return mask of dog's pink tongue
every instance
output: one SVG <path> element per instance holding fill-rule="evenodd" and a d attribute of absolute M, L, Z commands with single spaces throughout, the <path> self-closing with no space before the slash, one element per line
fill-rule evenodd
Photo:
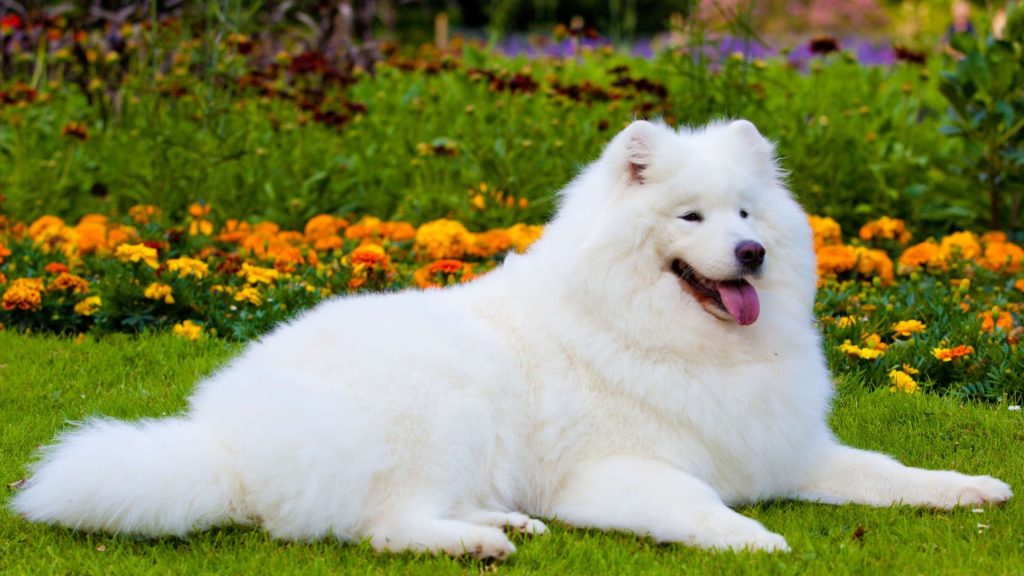
<path fill-rule="evenodd" d="M 740 325 L 751 325 L 758 319 L 760 309 L 758 296 L 755 288 L 743 279 L 734 281 L 719 282 L 717 288 L 722 301 L 726 309 Z"/>

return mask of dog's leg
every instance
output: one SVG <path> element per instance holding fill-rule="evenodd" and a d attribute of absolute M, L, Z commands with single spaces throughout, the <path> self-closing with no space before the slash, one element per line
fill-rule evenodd
<path fill-rule="evenodd" d="M 575 526 L 628 531 L 649 536 L 661 542 L 678 542 L 706 548 L 742 550 L 787 551 L 788 547 L 783 537 L 769 531 L 757 522 L 728 508 L 713 489 L 701 480 L 662 462 L 636 458 L 618 457 L 585 465 L 573 471 L 562 487 L 552 507 L 553 516 Z"/>
<path fill-rule="evenodd" d="M 509 532 L 530 536 L 545 534 L 547 528 L 544 522 L 531 518 L 523 513 L 480 510 L 463 515 L 459 519 L 472 523 L 499 528 Z"/>
<path fill-rule="evenodd" d="M 393 552 L 411 551 L 418 552 L 443 553 L 453 556 L 470 556 L 482 559 L 491 559 L 502 560 L 515 552 L 515 548 L 500 528 L 483 526 L 460 520 L 436 518 L 399 518 L 388 522 L 378 523 L 371 528 L 371 545 L 378 551 L 385 550 Z"/>
<path fill-rule="evenodd" d="M 815 464 L 795 496 L 800 499 L 832 504 L 855 503 L 874 506 L 907 505 L 946 509 L 958 506 L 1002 503 L 1013 495 L 1008 484 L 989 476 L 970 476 L 951 471 L 935 471 L 908 467 L 883 454 L 832 444 Z"/>

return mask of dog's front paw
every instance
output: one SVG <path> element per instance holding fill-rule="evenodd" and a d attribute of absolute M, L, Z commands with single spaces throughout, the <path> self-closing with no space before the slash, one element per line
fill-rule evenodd
<path fill-rule="evenodd" d="M 1011 498 L 1013 494 L 1008 484 L 990 476 L 971 476 L 966 478 L 965 482 L 958 492 L 956 505 L 965 506 L 988 504 L 1002 504 Z"/>
<path fill-rule="evenodd" d="M 734 521 L 717 524 L 703 532 L 698 533 L 695 544 L 702 547 L 720 550 L 759 552 L 789 552 L 790 548 L 783 536 L 770 531 L 755 521 L 744 517 L 738 517 Z"/>

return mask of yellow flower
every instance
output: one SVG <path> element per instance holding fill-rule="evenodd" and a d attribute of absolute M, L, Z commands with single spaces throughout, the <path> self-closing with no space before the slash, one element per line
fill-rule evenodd
<path fill-rule="evenodd" d="M 74 309 L 75 313 L 84 316 L 90 316 L 100 309 L 102 302 L 100 296 L 89 296 L 75 304 Z"/>
<path fill-rule="evenodd" d="M 889 372 L 889 376 L 892 386 L 889 391 L 901 391 L 910 394 L 918 391 L 918 383 L 908 374 L 902 370 L 894 369 Z"/>
<path fill-rule="evenodd" d="M 974 353 L 974 349 L 972 346 L 964 345 L 959 345 L 952 348 L 946 348 L 938 347 L 933 349 L 932 353 L 934 357 L 944 362 L 949 362 L 954 359 L 964 357 Z"/>
<path fill-rule="evenodd" d="M 245 301 L 255 306 L 259 306 L 263 304 L 263 299 L 257 288 L 251 286 L 247 286 L 237 291 L 234 295 L 234 301 Z"/>
<path fill-rule="evenodd" d="M 900 321 L 892 325 L 891 328 L 896 336 L 904 337 L 908 337 L 915 333 L 923 332 L 926 328 L 925 324 L 917 320 L 910 320 Z"/>
<path fill-rule="evenodd" d="M 144 291 L 144 297 L 148 299 L 160 301 L 161 300 L 167 304 L 172 304 L 175 302 L 172 294 L 172 289 L 170 285 L 154 282 L 149 285 Z"/>
<path fill-rule="evenodd" d="M 472 236 L 462 223 L 457 221 L 445 219 L 440 219 L 421 225 L 415 234 L 415 247 L 418 252 L 432 260 L 453 259 L 461 259 L 466 252 L 467 248 L 472 242 Z"/>
<path fill-rule="evenodd" d="M 128 263 L 135 263 L 142 262 L 155 269 L 159 267 L 158 257 L 158 253 L 156 249 L 142 244 L 123 244 L 116 247 L 115 256 L 122 261 Z"/>
<path fill-rule="evenodd" d="M 187 208 L 192 220 L 189 227 L 189 235 L 194 236 L 199 235 L 208 236 L 213 233 L 213 223 L 204 218 L 211 211 L 211 206 L 204 204 L 194 203 Z"/>
<path fill-rule="evenodd" d="M 16 309 L 30 311 L 37 311 L 41 309 L 42 303 L 43 281 L 38 278 L 19 278 L 12 281 L 4 293 L 2 299 L 2 306 L 4 310 L 10 311 Z"/>
<path fill-rule="evenodd" d="M 863 348 L 855 345 L 848 339 L 842 344 L 837 347 L 840 351 L 853 357 L 870 360 L 876 359 L 884 355 L 884 351 L 870 348 Z"/>
<path fill-rule="evenodd" d="M 949 261 L 956 257 L 962 260 L 976 260 L 982 255 L 982 251 L 980 243 L 977 236 L 973 232 L 966 231 L 964 232 L 957 232 L 943 238 L 940 244 L 940 251 L 944 260 Z"/>
<path fill-rule="evenodd" d="M 835 319 L 835 323 L 838 328 L 847 328 L 856 325 L 859 321 L 857 317 L 852 315 L 847 315 Z"/>
<path fill-rule="evenodd" d="M 478 210 L 484 210 L 486 206 L 486 201 L 483 195 L 478 193 L 472 197 L 470 202 L 473 207 Z"/>
<path fill-rule="evenodd" d="M 197 340 L 201 337 L 203 329 L 200 325 L 196 324 L 190 320 L 186 320 L 173 326 L 173 334 L 191 341 Z"/>
<path fill-rule="evenodd" d="M 238 276 L 245 277 L 247 282 L 251 284 L 272 284 L 275 280 L 279 278 L 280 274 L 276 269 L 254 266 L 248 263 L 244 263 L 241 269 L 238 273 Z"/>
<path fill-rule="evenodd" d="M 507 232 L 512 246 L 517 252 L 521 253 L 525 252 L 530 245 L 541 237 L 543 230 L 543 226 L 518 223 L 508 228 Z"/>
<path fill-rule="evenodd" d="M 200 260 L 186 257 L 171 259 L 166 261 L 168 269 L 172 272 L 177 272 L 178 276 L 182 278 L 192 276 L 198 279 L 206 277 L 209 271 L 208 265 Z"/>

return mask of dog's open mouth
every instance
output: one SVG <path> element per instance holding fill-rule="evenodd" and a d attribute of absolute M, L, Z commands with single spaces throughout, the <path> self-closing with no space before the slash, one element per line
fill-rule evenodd
<path fill-rule="evenodd" d="M 703 277 L 684 261 L 677 259 L 672 262 L 672 272 L 681 279 L 681 284 L 702 304 L 706 311 L 723 320 L 732 320 L 741 325 L 751 325 L 758 319 L 760 308 L 758 294 L 752 285 L 743 278 L 738 278 L 723 280 L 714 280 Z"/>

